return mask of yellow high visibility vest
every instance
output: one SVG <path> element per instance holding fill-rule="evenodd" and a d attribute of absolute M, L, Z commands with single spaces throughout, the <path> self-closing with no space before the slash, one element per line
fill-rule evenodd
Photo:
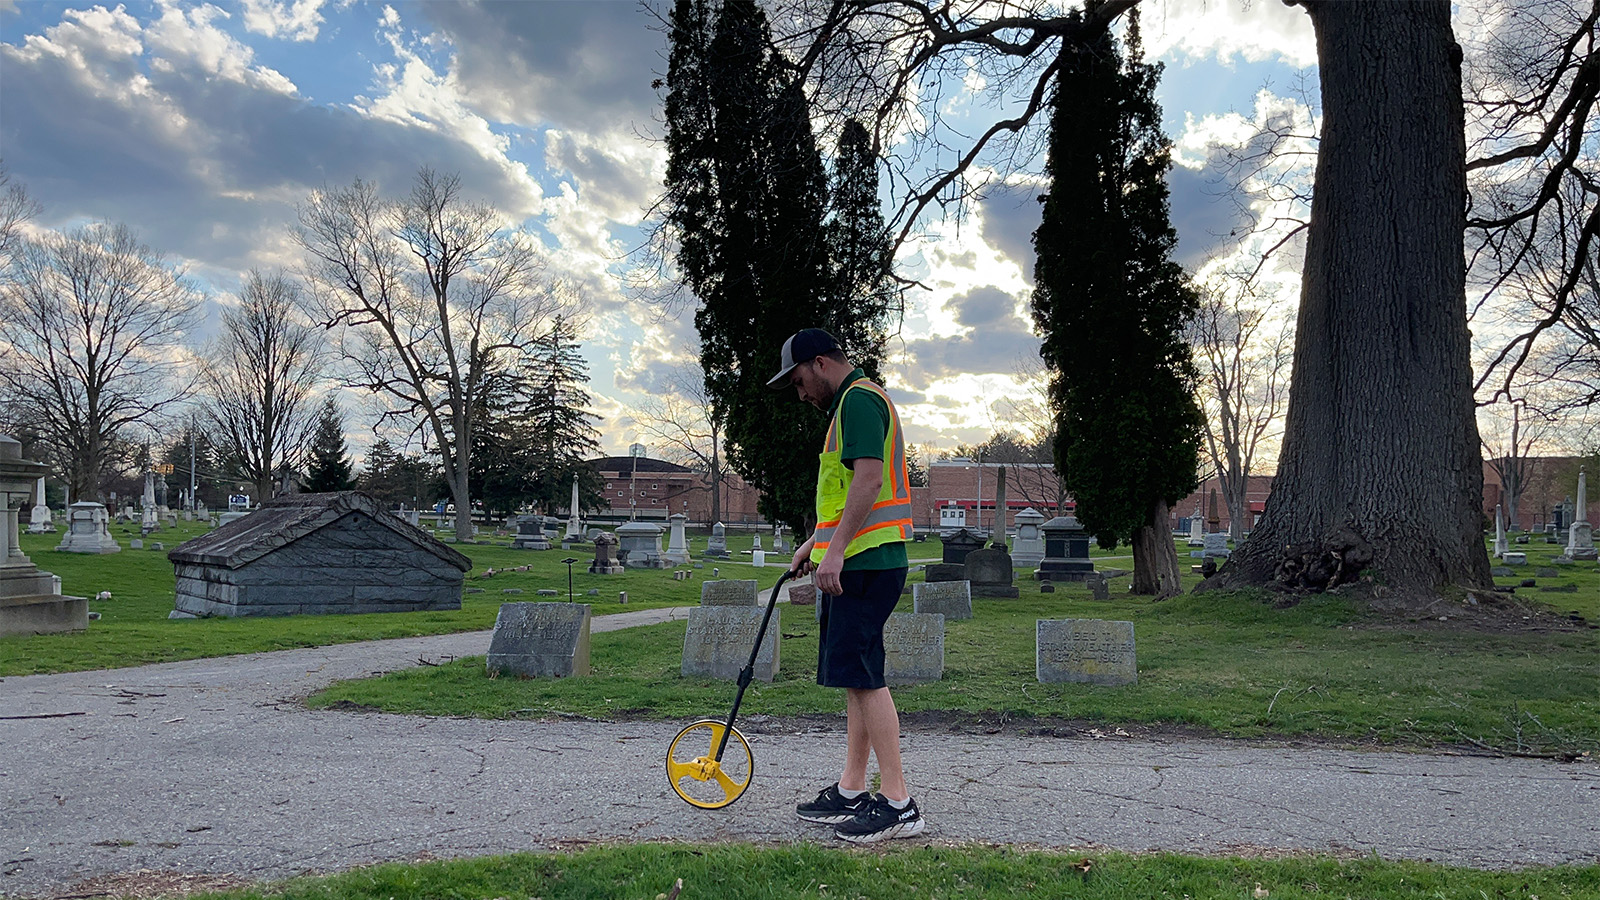
<path fill-rule="evenodd" d="M 904 443 L 897 412 L 883 388 L 864 379 L 856 379 L 844 391 L 862 389 L 882 397 L 890 411 L 890 424 L 885 436 L 882 485 L 876 502 L 846 546 L 844 557 L 848 558 L 865 550 L 893 542 L 910 540 L 913 534 L 912 508 Z M 819 564 L 834 539 L 854 472 L 844 464 L 842 457 L 842 414 L 845 398 L 841 397 L 834 416 L 828 427 L 823 450 L 819 455 L 819 472 L 816 494 L 817 527 L 814 533 L 815 542 L 809 558 Z"/>

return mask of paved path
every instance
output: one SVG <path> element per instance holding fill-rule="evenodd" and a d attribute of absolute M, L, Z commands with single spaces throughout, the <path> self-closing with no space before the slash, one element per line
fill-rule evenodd
<path fill-rule="evenodd" d="M 91 876 L 145 869 L 269 878 L 421 855 L 456 856 L 538 849 L 582 839 L 834 842 L 825 829 L 794 820 L 792 805 L 835 777 L 843 730 L 832 725 L 798 732 L 756 718 L 742 722 L 755 750 L 757 773 L 747 796 L 723 811 L 700 811 L 681 802 L 666 784 L 662 758 L 679 722 L 496 721 L 308 711 L 300 698 L 334 680 L 392 671 L 426 659 L 485 654 L 490 635 L 483 632 L 325 647 L 115 670 L 0 679 L 0 896 L 54 895 Z M 906 764 L 930 824 L 928 840 L 1207 853 L 1306 851 L 1383 855 L 1489 867 L 1600 861 L 1600 765 L 1292 748 L 1239 742 L 1030 737 L 911 731 L 904 740 Z M 686 615 L 682 609 L 641 611 L 596 619 L 595 631 Z"/>

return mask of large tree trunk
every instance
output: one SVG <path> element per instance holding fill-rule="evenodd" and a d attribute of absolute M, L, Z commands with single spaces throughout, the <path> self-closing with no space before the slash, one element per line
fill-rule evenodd
<path fill-rule="evenodd" d="M 1132 594 L 1149 595 L 1160 601 L 1180 593 L 1178 560 L 1169 522 L 1169 507 L 1164 500 L 1158 499 L 1151 509 L 1149 521 L 1134 532 L 1132 542 L 1134 562 Z"/>
<path fill-rule="evenodd" d="M 1262 523 L 1218 579 L 1221 585 L 1277 583 L 1318 590 L 1352 580 L 1370 566 L 1402 602 L 1429 599 L 1445 584 L 1487 588 L 1492 582 L 1481 534 L 1482 462 L 1473 406 L 1464 280 L 1465 149 L 1459 49 L 1452 36 L 1447 0 L 1388 3 L 1318 0 L 1304 4 L 1316 28 L 1324 118 L 1307 246 L 1286 431 L 1278 472 Z"/>

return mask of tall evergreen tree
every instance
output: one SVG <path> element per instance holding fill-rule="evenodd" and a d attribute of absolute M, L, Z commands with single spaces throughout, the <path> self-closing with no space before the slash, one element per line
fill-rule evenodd
<path fill-rule="evenodd" d="M 537 340 L 523 372 L 528 397 L 522 405 L 514 436 L 526 444 L 525 497 L 548 515 L 569 505 L 574 477 L 579 481 L 580 505 L 595 505 L 602 486 L 597 472 L 586 459 L 599 453 L 599 417 L 590 410 L 591 400 L 585 386 L 589 382 L 588 367 L 580 352 L 571 320 L 558 316 L 549 330 Z"/>
<path fill-rule="evenodd" d="M 878 365 L 882 357 L 891 313 L 898 308 L 900 292 L 892 277 L 892 244 L 882 213 L 879 195 L 878 157 L 866 128 L 856 119 L 846 121 L 839 140 L 831 182 L 831 216 L 823 231 L 828 260 L 827 328 L 855 355 L 871 379 L 879 379 Z"/>
<path fill-rule="evenodd" d="M 383 437 L 377 437 L 368 449 L 362 469 L 356 480 L 356 488 L 391 505 L 404 501 L 409 501 L 409 495 L 402 497 L 397 489 L 397 468 L 400 457 L 390 441 Z"/>
<path fill-rule="evenodd" d="M 312 440 L 305 487 L 308 492 L 316 493 L 348 490 L 353 487 L 352 464 L 347 452 L 342 414 L 335 399 L 330 395 L 325 401 L 318 416 Z"/>
<path fill-rule="evenodd" d="M 666 109 L 668 130 L 667 226 L 676 239 L 679 272 L 701 304 L 696 314 L 706 386 L 717 414 L 725 421 L 729 463 L 762 493 L 762 513 L 803 530 L 812 516 L 815 457 L 826 421 L 818 411 L 765 388 L 784 340 L 804 326 L 832 329 L 854 358 L 874 374 L 882 345 L 882 314 L 862 313 L 862 296 L 876 291 L 847 289 L 830 275 L 828 243 L 823 235 L 828 192 L 827 177 L 811 128 L 808 101 L 788 62 L 773 48 L 768 20 L 754 0 L 726 0 L 713 12 L 706 0 L 679 0 L 674 8 Z M 862 169 L 858 154 L 850 171 Z"/>
<path fill-rule="evenodd" d="M 1037 254 L 1034 314 L 1050 379 L 1050 397 L 1057 429 L 1055 464 L 1078 503 L 1078 517 L 1103 548 L 1131 538 L 1135 558 L 1134 592 L 1164 597 L 1178 593 L 1177 557 L 1169 533 L 1168 508 L 1194 487 L 1202 418 L 1190 391 L 1195 376 L 1182 329 L 1197 309 L 1198 297 L 1170 255 L 1176 244 L 1164 177 L 1170 165 L 1170 143 L 1160 132 L 1160 110 L 1152 95 L 1162 67 L 1141 62 L 1136 14 L 1130 14 L 1126 59 L 1110 33 L 1062 42 L 1053 99 L 1047 173 L 1050 179 L 1041 225 L 1033 237 Z"/>

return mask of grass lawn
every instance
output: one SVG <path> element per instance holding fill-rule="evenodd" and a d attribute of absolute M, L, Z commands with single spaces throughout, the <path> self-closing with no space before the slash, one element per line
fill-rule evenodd
<path fill-rule="evenodd" d="M 461 610 L 381 614 L 168 620 L 174 605 L 175 572 L 165 552 L 209 529 L 199 524 L 180 521 L 177 528 L 156 532 L 145 539 L 145 549 L 130 549 L 129 540 L 140 537 L 137 525 L 113 525 L 111 530 L 124 550 L 116 554 L 94 555 L 56 552 L 61 534 L 21 535 L 22 549 L 40 569 L 60 575 L 65 594 L 91 597 L 89 609 L 102 615 L 86 633 L 0 637 L 0 676 L 85 670 L 378 639 L 491 629 L 501 601 L 536 599 L 536 589 L 557 589 L 566 598 L 569 570 L 560 560 L 574 557 L 572 584 L 578 602 L 590 603 L 596 616 L 631 609 L 698 604 L 701 580 L 711 577 L 713 564 L 721 567 L 724 578 L 732 571 L 756 572 L 744 562 L 709 563 L 688 581 L 676 582 L 663 571 L 630 571 L 621 575 L 593 576 L 586 571 L 593 550 L 524 551 L 511 549 L 509 536 L 484 535 L 485 543 L 454 545 L 473 561 Z M 93 600 L 102 590 L 113 593 L 110 601 Z M 693 549 L 704 549 L 705 537 L 690 541 Z M 524 590 L 522 596 L 502 594 L 507 587 Z M 628 606 L 618 603 L 620 591 L 628 592 Z M 492 578 L 481 577 L 490 566 L 498 571 Z M 528 572 L 501 571 L 526 564 Z M 165 550 L 150 549 L 153 542 L 163 542 Z"/>
<path fill-rule="evenodd" d="M 1491 872 L 1418 863 L 1318 857 L 1267 860 L 1108 853 L 1027 852 L 1008 848 L 899 848 L 870 852 L 797 845 L 773 847 L 644 844 L 596 847 L 574 852 L 527 854 L 419 864 L 388 864 L 331 876 L 302 878 L 209 897 L 303 900 L 437 900 L 599 898 L 665 898 L 681 878 L 680 900 L 695 898 L 823 898 L 889 900 L 909 898 L 1084 898 L 1088 900 L 1235 900 L 1258 897 L 1287 900 L 1359 899 L 1363 900 L 1517 898 L 1573 900 L 1600 896 L 1600 865 Z"/>
<path fill-rule="evenodd" d="M 901 712 L 964 713 L 992 724 L 1028 719 L 1074 719 L 1107 725 L 1191 726 L 1231 737 L 1306 736 L 1401 745 L 1477 744 L 1507 752 L 1582 753 L 1600 749 L 1600 634 L 1592 630 L 1487 632 L 1457 627 L 1448 620 L 1394 621 L 1373 619 L 1352 601 L 1336 595 L 1315 596 L 1281 610 L 1256 593 L 1188 595 L 1157 604 L 1116 591 L 1109 602 L 1094 602 L 1085 587 L 1065 584 L 1047 596 L 1025 582 L 1019 600 L 974 599 L 975 619 L 947 623 L 944 680 L 894 691 Z M 731 700 L 732 684 L 679 677 L 685 623 L 677 622 L 592 636 L 590 678 L 559 680 L 488 678 L 482 657 L 338 684 L 312 698 L 312 705 L 352 703 L 395 712 L 490 717 L 538 716 L 558 713 L 602 717 L 686 718 L 720 714 Z M 1035 679 L 1035 621 L 1071 617 L 1134 621 L 1140 674 L 1137 686 L 1040 685 Z M 752 683 L 741 714 L 789 715 L 840 711 L 840 692 L 815 686 L 816 632 L 811 609 L 780 607 L 783 643 L 779 676 L 772 684 Z M 1562 593 L 1560 611 L 1579 610 L 1592 617 L 1600 603 L 1600 575 L 1571 566 L 1562 582 L 1583 585 L 1580 593 Z"/>

